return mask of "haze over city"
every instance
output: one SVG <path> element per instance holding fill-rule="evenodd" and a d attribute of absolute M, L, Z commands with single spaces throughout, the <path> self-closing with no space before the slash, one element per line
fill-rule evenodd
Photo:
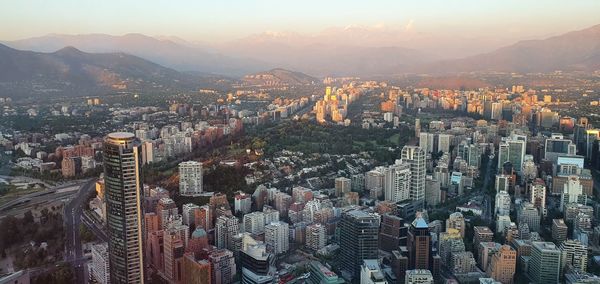
<path fill-rule="evenodd" d="M 0 284 L 111 284 L 431 284 L 600 283 L 600 1 L 340 1 L 162 1 L 31 1 L 4 1 L 0 5 L 0 147 Z"/>

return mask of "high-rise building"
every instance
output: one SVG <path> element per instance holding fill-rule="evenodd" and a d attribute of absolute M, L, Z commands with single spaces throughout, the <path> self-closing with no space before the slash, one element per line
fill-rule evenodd
<path fill-rule="evenodd" d="M 410 198 L 411 178 L 411 169 L 409 163 L 404 163 L 400 160 L 396 160 L 395 164 L 385 169 L 384 176 L 385 174 L 384 185 L 384 192 L 385 200 L 393 202 L 397 202 L 405 200 Z"/>
<path fill-rule="evenodd" d="M 513 168 L 517 173 L 521 173 L 522 166 L 524 159 L 526 147 L 526 141 L 512 136 L 510 137 L 503 138 L 503 141 L 499 145 L 498 166 L 498 170 L 502 170 L 504 163 L 509 162 L 511 163 Z"/>
<path fill-rule="evenodd" d="M 411 173 L 411 184 L 410 193 L 409 197 L 414 201 L 424 201 L 425 197 L 426 164 L 426 156 L 425 152 L 422 148 L 415 146 L 404 146 L 401 152 L 402 160 L 410 165 Z"/>
<path fill-rule="evenodd" d="M 491 263 L 492 257 L 496 252 L 498 252 L 501 247 L 502 246 L 498 243 L 492 242 L 480 242 L 478 249 L 477 262 L 482 271 L 486 272 Z"/>
<path fill-rule="evenodd" d="M 102 284 L 106 284 L 110 283 L 109 266 L 108 243 L 101 243 L 99 244 L 92 245 L 91 250 L 92 260 L 90 266 L 92 275 L 94 280 L 98 283 Z"/>
<path fill-rule="evenodd" d="M 309 284 L 320 284 L 324 283 L 331 284 L 345 283 L 343 279 L 320 262 L 318 261 L 310 261 L 308 268 L 310 275 L 306 281 Z"/>
<path fill-rule="evenodd" d="M 195 161 L 187 161 L 179 164 L 179 191 L 181 196 L 198 196 L 202 194 L 203 190 L 203 182 L 202 163 Z"/>
<path fill-rule="evenodd" d="M 511 202 L 511 198 L 507 191 L 501 190 L 503 191 L 498 191 L 495 198 L 495 208 L 494 210 L 495 216 L 508 216 L 510 213 Z"/>
<path fill-rule="evenodd" d="M 462 252 L 456 253 L 452 255 L 452 272 L 455 274 L 461 274 L 473 272 L 476 270 L 476 262 L 473 255 L 471 251 Z"/>
<path fill-rule="evenodd" d="M 179 282 L 184 278 L 181 272 L 183 269 L 184 243 L 180 236 L 177 232 L 173 231 L 165 231 L 163 236 L 164 240 L 164 273 L 168 280 L 175 282 Z"/>
<path fill-rule="evenodd" d="M 559 283 L 559 279 L 561 270 L 561 252 L 552 242 L 532 242 L 531 255 L 529 263 L 529 278 L 536 283 Z"/>
<path fill-rule="evenodd" d="M 407 270 L 406 273 L 405 280 L 404 284 L 432 284 L 434 283 L 434 279 L 432 274 L 430 270 L 424 269 L 414 269 L 412 270 Z"/>
<path fill-rule="evenodd" d="M 212 279 L 212 283 L 219 284 L 228 284 L 233 282 L 236 272 L 236 265 L 234 255 L 232 251 L 225 249 L 217 249 L 210 252 L 208 259 L 211 264 L 212 269 L 211 274 Z"/>
<path fill-rule="evenodd" d="M 431 176 L 428 175 L 426 178 L 425 190 L 426 194 L 426 202 L 428 206 L 437 206 L 441 201 L 441 185 L 440 181 L 437 180 Z"/>
<path fill-rule="evenodd" d="M 380 223 L 380 219 L 379 215 L 357 210 L 342 213 L 342 218 L 339 224 L 340 230 L 340 263 L 341 269 L 349 274 L 352 279 L 360 276 L 360 267 L 363 259 L 377 259 L 378 255 L 378 232 Z"/>
<path fill-rule="evenodd" d="M 312 224 L 306 227 L 305 236 L 306 243 L 306 247 L 316 251 L 322 248 L 326 245 L 326 228 L 322 224 L 316 223 L 317 224 Z"/>
<path fill-rule="evenodd" d="M 449 134 L 438 134 L 438 139 L 437 150 L 438 152 L 449 153 L 450 149 L 450 144 L 452 136 Z"/>
<path fill-rule="evenodd" d="M 456 253 L 463 252 L 465 251 L 465 245 L 462 239 L 462 237 L 459 231 L 450 227 L 446 232 L 442 232 L 439 234 L 438 245 L 438 250 L 443 266 L 450 268 L 451 260 L 451 256 Z"/>
<path fill-rule="evenodd" d="M 491 257 L 491 262 L 487 270 L 489 276 L 495 280 L 504 283 L 512 284 L 514 280 L 514 277 L 516 269 L 517 252 L 508 245 L 504 245 Z"/>
<path fill-rule="evenodd" d="M 518 224 L 527 223 L 528 226 L 531 232 L 538 232 L 540 227 L 540 221 L 541 217 L 537 208 L 532 204 L 528 202 L 522 202 L 518 215 Z"/>
<path fill-rule="evenodd" d="M 552 238 L 555 243 L 560 245 L 561 243 L 567 239 L 568 230 L 568 226 L 566 224 L 563 219 L 553 219 L 552 226 Z"/>
<path fill-rule="evenodd" d="M 234 197 L 234 210 L 236 214 L 239 213 L 245 214 L 250 212 L 252 203 L 251 196 L 252 195 L 241 192 L 238 192 Z"/>
<path fill-rule="evenodd" d="M 464 238 L 466 229 L 465 226 L 465 219 L 462 213 L 458 212 L 453 212 L 455 213 L 450 214 L 449 218 L 446 221 L 446 229 L 447 231 L 450 227 L 451 228 L 458 230 L 463 238 Z"/>
<path fill-rule="evenodd" d="M 186 254 L 183 259 L 183 267 L 184 275 L 182 283 L 211 283 L 212 279 L 211 274 L 211 265 L 209 261 L 205 259 L 198 260 L 191 254 Z"/>
<path fill-rule="evenodd" d="M 474 229 L 474 233 L 473 242 L 475 248 L 479 247 L 480 242 L 491 242 L 493 239 L 493 233 L 488 227 L 484 226 L 475 226 Z"/>
<path fill-rule="evenodd" d="M 192 203 L 187 203 L 182 206 L 182 220 L 183 224 L 190 226 L 190 225 L 194 224 L 195 220 L 195 211 L 201 208 L 197 205 Z"/>
<path fill-rule="evenodd" d="M 255 211 L 244 215 L 243 217 L 244 229 L 245 231 L 254 235 L 258 235 L 264 233 L 265 219 L 265 215 L 264 213 L 259 211 Z"/>
<path fill-rule="evenodd" d="M 575 175 L 570 175 L 564 185 L 563 191 L 561 197 L 561 205 L 559 209 L 564 210 L 565 206 L 570 203 L 574 203 L 586 205 L 587 201 L 587 196 L 584 192 L 579 177 Z"/>
<path fill-rule="evenodd" d="M 542 215 L 542 216 L 546 216 L 546 192 L 547 190 L 544 181 L 541 179 L 536 179 L 531 186 L 530 191 L 530 201 L 533 205 L 533 206 L 537 208 Z"/>
<path fill-rule="evenodd" d="M 132 133 L 116 132 L 108 135 L 104 140 L 104 171 L 105 195 L 107 202 L 107 225 L 109 240 L 109 254 L 110 282 L 114 284 L 125 283 L 144 283 L 143 220 L 143 210 L 141 201 L 143 197 L 143 188 L 141 178 L 141 160 L 140 153 L 141 149 L 140 142 L 136 140 Z"/>
<path fill-rule="evenodd" d="M 559 246 L 562 253 L 561 261 L 562 259 L 562 269 L 564 269 L 568 266 L 572 268 L 583 272 L 587 272 L 588 254 L 587 249 L 587 245 L 583 244 L 578 240 L 566 240 Z"/>
<path fill-rule="evenodd" d="M 239 233 L 239 221 L 236 217 L 232 216 L 219 216 L 216 221 L 215 226 L 215 243 L 218 248 L 231 248 L 233 243 L 232 238 Z"/>
<path fill-rule="evenodd" d="M 280 221 L 276 222 L 273 222 L 265 226 L 265 242 L 269 251 L 275 254 L 280 254 L 289 251 L 289 226 L 287 223 Z"/>
<path fill-rule="evenodd" d="M 344 195 L 344 193 L 350 192 L 351 190 L 351 179 L 344 177 L 338 177 L 336 178 L 335 179 L 335 184 L 336 196 L 340 197 Z"/>
<path fill-rule="evenodd" d="M 178 211 L 177 207 L 175 203 L 172 199 L 167 197 L 162 197 L 164 198 L 160 198 L 156 207 L 156 212 L 158 216 L 159 226 L 162 229 L 166 229 L 171 221 L 178 218 Z"/>
<path fill-rule="evenodd" d="M 381 224 L 379 232 L 379 249 L 385 251 L 390 252 L 394 250 L 398 250 L 401 243 L 405 244 L 406 240 L 406 229 L 403 223 L 403 219 L 397 216 L 389 214 L 384 214 L 381 220 Z"/>
<path fill-rule="evenodd" d="M 273 283 L 275 271 L 275 258 L 274 254 L 268 253 L 264 243 L 260 242 L 260 243 L 251 244 L 244 247 L 240 252 L 240 263 L 242 267 L 242 284 L 268 284 Z"/>
<path fill-rule="evenodd" d="M 413 269 L 430 269 L 431 245 L 431 236 L 429 233 L 429 227 L 427 223 L 420 214 L 412 223 L 408 233 L 407 246 L 409 261 L 409 267 Z"/>
<path fill-rule="evenodd" d="M 509 191 L 510 183 L 510 177 L 509 175 L 500 174 L 496 175 L 495 184 L 496 193 L 497 192 L 505 191 L 507 192 Z"/>

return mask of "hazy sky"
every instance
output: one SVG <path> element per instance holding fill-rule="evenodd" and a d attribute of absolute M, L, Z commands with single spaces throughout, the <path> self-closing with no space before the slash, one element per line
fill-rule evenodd
<path fill-rule="evenodd" d="M 331 27 L 343 27 L 351 25 L 372 26 L 381 26 L 410 29 L 425 33 L 440 34 L 453 34 L 471 37 L 538 38 L 600 24 L 600 0 L 579 0 L 575 1 L 559 0 L 504 0 L 500 1 L 480 0 L 399 1 L 307 0 L 298 1 L 280 0 L 245 1 L 241 0 L 180 1 L 148 0 L 101 1 L 83 0 L 2 0 L 0 6 L 0 40 L 13 40 L 53 33 L 70 34 L 103 33 L 118 35 L 129 33 L 141 33 L 153 36 L 162 35 L 177 36 L 190 41 L 222 41 L 268 31 L 291 31 L 309 34 Z"/>

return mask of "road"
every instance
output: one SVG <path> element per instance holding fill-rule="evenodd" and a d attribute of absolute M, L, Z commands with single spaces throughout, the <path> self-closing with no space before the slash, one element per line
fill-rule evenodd
<path fill-rule="evenodd" d="M 494 176 L 492 172 L 491 171 L 492 169 L 493 159 L 489 158 L 487 162 L 485 175 L 483 183 L 481 190 L 483 192 L 484 200 L 484 212 L 482 218 L 487 221 L 491 222 L 493 217 L 491 203 L 489 195 L 486 192 L 489 186 L 489 184 L 491 180 L 490 176 Z"/>
<path fill-rule="evenodd" d="M 74 197 L 64 206 L 65 240 L 66 246 L 65 261 L 69 262 L 72 264 L 75 274 L 75 283 L 87 283 L 86 277 L 85 264 L 87 260 L 83 257 L 82 244 L 79 231 L 80 227 L 82 214 L 87 198 L 92 191 L 95 190 L 95 179 L 91 179 L 84 183 L 79 189 Z"/>

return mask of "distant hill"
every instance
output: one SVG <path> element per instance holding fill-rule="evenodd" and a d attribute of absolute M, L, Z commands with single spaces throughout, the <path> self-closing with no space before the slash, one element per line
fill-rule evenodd
<path fill-rule="evenodd" d="M 542 40 L 533 40 L 521 41 L 513 45 L 501 48 L 492 52 L 455 60 L 446 60 L 427 65 L 422 71 L 434 73 L 447 73 L 481 71 L 522 72 L 549 72 L 557 70 L 571 71 L 575 70 L 592 71 L 600 69 L 600 24 L 586 29 L 572 32 Z"/>
<path fill-rule="evenodd" d="M 0 44 L 0 96 L 21 97 L 33 97 L 44 94 L 57 95 L 92 95 L 101 94 L 111 91 L 174 90 L 189 88 L 201 83 L 197 76 L 181 73 L 135 56 L 119 53 L 94 54 L 86 53 L 72 47 L 66 47 L 52 53 L 44 53 L 16 50 Z"/>
<path fill-rule="evenodd" d="M 276 68 L 268 71 L 251 74 L 244 76 L 243 79 L 244 83 L 251 85 L 268 85 L 272 86 L 295 85 L 303 85 L 320 83 L 318 79 L 305 74 L 300 72 L 296 72 L 280 68 Z"/>
<path fill-rule="evenodd" d="M 13 48 L 41 52 L 51 52 L 68 46 L 72 46 L 85 52 L 94 53 L 116 53 L 120 52 L 133 55 L 179 71 L 191 71 L 209 74 L 215 74 L 237 76 L 269 68 L 271 66 L 256 60 L 226 56 L 211 48 L 204 46 L 187 42 L 177 38 L 155 38 L 140 34 L 128 34 L 121 36 L 98 34 L 70 35 L 52 34 L 43 36 L 14 41 L 6 41 L 2 43 Z"/>

